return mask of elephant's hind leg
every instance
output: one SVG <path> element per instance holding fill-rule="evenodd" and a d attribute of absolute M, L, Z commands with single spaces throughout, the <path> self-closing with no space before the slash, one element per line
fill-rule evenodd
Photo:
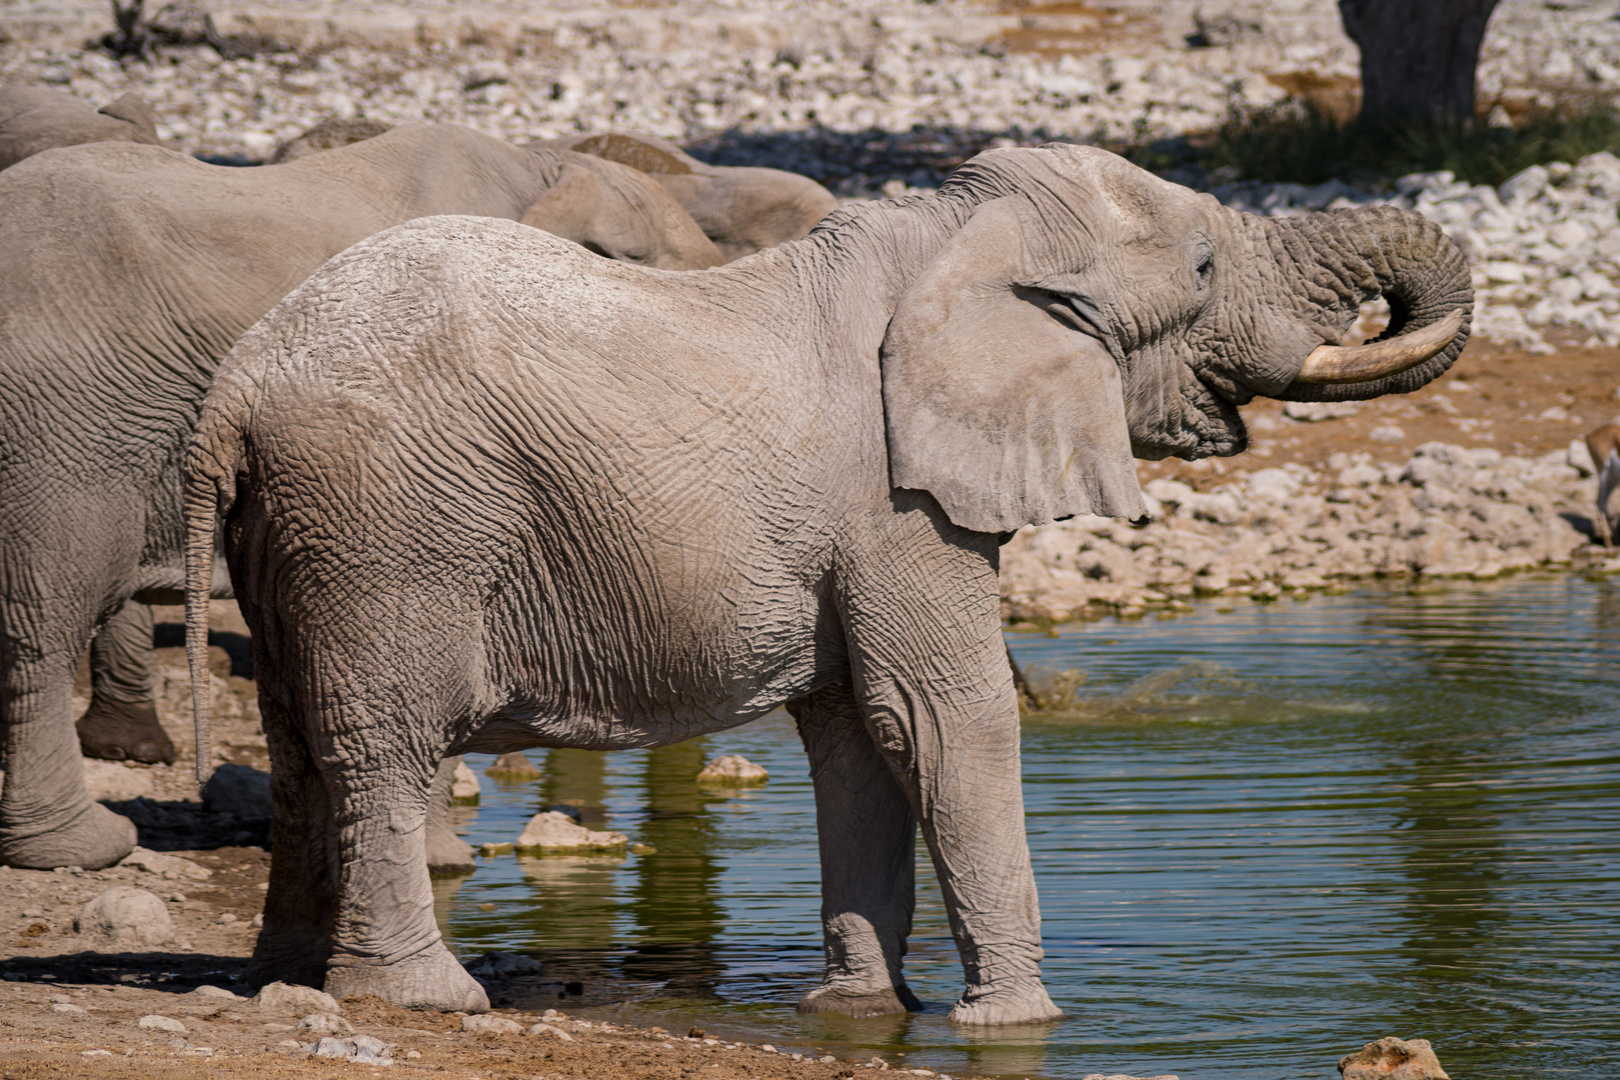
<path fill-rule="evenodd" d="M 805 994 L 798 1003 L 799 1011 L 836 1013 L 860 1017 L 916 1010 L 922 1007 L 903 980 L 902 965 L 914 909 L 914 851 L 917 822 L 906 796 L 870 738 L 850 689 L 837 685 L 791 705 L 810 760 L 816 803 L 821 866 L 826 965 L 823 984 Z"/>
<path fill-rule="evenodd" d="M 90 799 L 71 711 L 73 669 L 91 627 L 86 617 L 77 636 L 43 618 L 34 607 L 10 602 L 0 609 L 0 727 L 3 731 L 6 777 L 0 796 L 0 864 L 33 869 L 46 869 L 74 865 L 96 870 L 117 862 L 129 853 L 137 840 L 133 822 Z"/>
<path fill-rule="evenodd" d="M 401 1007 L 480 1012 L 489 1009 L 487 996 L 444 945 L 433 917 L 433 897 L 427 865 L 427 807 L 436 760 L 420 763 L 403 761 L 403 745 L 372 749 L 389 767 L 366 775 L 349 768 L 331 773 L 339 827 L 339 843 L 345 854 L 334 934 L 335 949 L 328 967 L 324 988 L 336 998 L 370 993 Z"/>
<path fill-rule="evenodd" d="M 332 806 L 324 778 L 317 768 L 302 731 L 292 722 L 288 710 L 269 693 L 261 693 L 259 700 L 272 763 L 271 786 L 274 811 L 270 873 L 262 926 L 249 967 L 248 982 L 255 987 L 277 981 L 320 988 L 325 981 L 337 904 L 340 857 Z"/>
<path fill-rule="evenodd" d="M 175 745 L 158 720 L 153 693 L 153 618 L 150 606 L 130 598 L 106 623 L 91 642 L 92 701 L 76 726 L 83 755 L 104 760 L 172 764 L 176 755 Z"/>

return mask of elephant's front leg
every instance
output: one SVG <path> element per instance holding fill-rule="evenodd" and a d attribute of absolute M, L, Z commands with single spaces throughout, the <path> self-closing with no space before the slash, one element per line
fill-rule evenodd
<path fill-rule="evenodd" d="M 916 1010 L 920 1005 L 903 980 L 902 965 L 914 909 L 914 851 L 916 822 L 907 798 L 868 734 L 859 709 L 848 686 L 833 686 L 788 707 L 795 716 L 810 762 L 816 801 L 821 866 L 826 968 L 823 984 L 802 996 L 799 1010 L 865 1016 Z"/>
<path fill-rule="evenodd" d="M 844 629 L 857 693 L 874 743 L 888 760 L 912 804 L 930 850 L 966 978 L 966 990 L 949 1017 L 961 1024 L 1033 1023 L 1061 1017 L 1041 983 L 1039 964 L 1042 957 L 1038 903 L 1026 838 L 1021 786 L 1020 723 L 1016 693 L 1000 629 L 994 537 L 955 530 L 929 502 L 918 500 L 924 514 L 906 514 L 882 540 L 883 561 L 849 568 Z M 913 560 L 897 568 L 892 561 L 895 552 L 910 552 Z"/>
<path fill-rule="evenodd" d="M 378 746 L 373 742 L 360 757 L 373 763 L 365 772 L 351 765 L 328 773 L 337 809 L 338 839 L 343 861 L 331 955 L 325 981 L 325 991 L 340 999 L 352 995 L 373 994 L 397 1006 L 483 1013 L 490 1006 L 486 995 L 445 946 L 433 917 L 433 898 L 427 864 L 427 800 L 438 760 L 413 761 L 402 746 Z"/>

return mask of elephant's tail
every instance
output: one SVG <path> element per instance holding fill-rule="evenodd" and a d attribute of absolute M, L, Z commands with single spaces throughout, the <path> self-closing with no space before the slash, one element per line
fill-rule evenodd
<path fill-rule="evenodd" d="M 219 522 L 234 502 L 238 466 L 244 457 L 240 427 L 223 414 L 215 395 L 210 396 L 188 452 L 184 480 L 184 548 L 186 643 L 196 743 L 196 776 L 200 787 L 212 776 L 211 720 L 212 684 L 207 662 L 209 605 Z"/>

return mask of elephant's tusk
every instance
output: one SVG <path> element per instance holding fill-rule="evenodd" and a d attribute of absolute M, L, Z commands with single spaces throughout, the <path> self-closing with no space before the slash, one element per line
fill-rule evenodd
<path fill-rule="evenodd" d="M 1295 379 L 1298 383 L 1319 384 L 1340 384 L 1364 382 L 1399 373 L 1437 354 L 1453 340 L 1461 326 L 1463 315 L 1459 309 L 1437 323 L 1386 340 L 1370 342 L 1359 346 L 1320 345 L 1308 355 Z"/>

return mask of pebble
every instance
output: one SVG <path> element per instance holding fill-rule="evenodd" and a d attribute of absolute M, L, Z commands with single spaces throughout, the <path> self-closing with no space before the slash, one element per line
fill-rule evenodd
<path fill-rule="evenodd" d="M 522 1025 L 512 1019 L 486 1014 L 464 1016 L 461 1025 L 462 1032 L 481 1033 L 514 1034 L 520 1033 L 524 1030 Z"/>
<path fill-rule="evenodd" d="M 320 1012 L 341 1014 L 342 1009 L 330 995 L 314 988 L 278 982 L 265 985 L 252 1000 L 262 1011 L 298 1015 Z"/>
<path fill-rule="evenodd" d="M 87 1014 L 88 1010 L 82 1007 L 69 1003 L 63 1003 L 60 1002 L 49 1005 L 49 1011 L 53 1013 L 62 1014 Z"/>
<path fill-rule="evenodd" d="M 140 1018 L 137 1022 L 138 1027 L 144 1029 L 166 1031 L 181 1034 L 187 1033 L 187 1028 L 182 1022 L 176 1019 L 158 1014 L 150 1014 Z"/>
<path fill-rule="evenodd" d="M 354 1029 L 348 1021 L 333 1012 L 315 1012 L 298 1020 L 296 1028 L 309 1030 L 319 1034 L 351 1035 Z"/>

